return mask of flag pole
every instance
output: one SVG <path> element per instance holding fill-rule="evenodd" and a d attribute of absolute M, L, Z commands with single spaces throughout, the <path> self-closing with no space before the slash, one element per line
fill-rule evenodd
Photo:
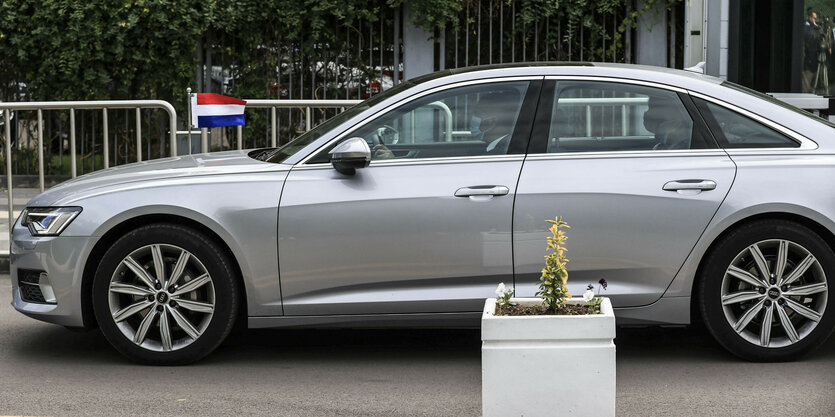
<path fill-rule="evenodd" d="M 188 120 L 187 118 L 188 134 L 188 145 L 189 149 L 188 153 L 191 154 L 192 152 L 192 141 L 191 136 L 192 132 L 191 101 L 191 93 L 192 89 L 188 86 L 186 90 L 187 92 L 187 114 Z"/>

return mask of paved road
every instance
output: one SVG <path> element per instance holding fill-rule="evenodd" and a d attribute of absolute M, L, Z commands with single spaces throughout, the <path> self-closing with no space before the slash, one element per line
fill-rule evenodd
<path fill-rule="evenodd" d="M 365 416 L 477 416 L 481 409 L 479 331 L 304 330 L 282 331 L 250 331 L 228 343 L 203 362 L 187 367 L 152 367 L 131 365 L 113 351 L 98 331 L 79 333 L 29 319 L 11 309 L 8 275 L 0 276 L 0 415 L 75 415 L 93 416 L 184 415 Z M 777 364 L 755 364 L 739 361 L 723 351 L 702 330 L 677 328 L 620 329 L 617 341 L 617 407 L 619 416 L 678 415 L 701 416 L 757 415 L 762 416 L 835 416 L 835 336 L 820 351 L 802 362 Z"/>

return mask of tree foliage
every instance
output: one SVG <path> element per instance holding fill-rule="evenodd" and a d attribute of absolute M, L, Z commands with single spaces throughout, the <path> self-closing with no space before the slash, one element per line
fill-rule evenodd
<path fill-rule="evenodd" d="M 195 56 L 195 41 L 207 27 L 206 10 L 199 1 L 140 0 L 136 1 L 100 0 L 7 0 L 0 3 L 0 73 L 4 89 L 14 88 L 19 83 L 25 83 L 31 97 L 41 100 L 69 100 L 131 98 L 169 98 L 188 81 L 194 72 Z"/>
<path fill-rule="evenodd" d="M 268 83 L 276 78 L 277 71 L 307 68 L 354 53 L 346 49 L 346 37 L 364 38 L 360 24 L 376 23 L 386 10 L 405 4 L 404 0 L 27 0 L 0 0 L 0 96 L 5 100 L 16 99 L 17 88 L 25 83 L 27 99 L 64 100 L 155 98 L 181 103 L 186 85 L 194 86 L 202 47 L 207 46 L 220 57 L 237 81 L 235 95 L 251 97 L 268 96 Z M 603 24 L 594 18 L 625 6 L 628 0 L 516 0 L 517 31 L 543 18 L 561 19 L 567 22 L 559 41 L 572 40 L 579 28 L 584 28 L 588 36 L 613 37 Z M 411 22 L 431 32 L 460 26 L 464 9 L 474 6 L 478 0 L 415 0 L 408 3 L 413 10 Z M 621 48 L 621 36 L 643 11 L 635 10 L 624 16 L 607 49 Z M 607 56 L 600 46 L 598 52 L 585 54 L 589 57 Z M 662 1 L 672 4 L 682 0 L 647 0 L 647 5 Z"/>

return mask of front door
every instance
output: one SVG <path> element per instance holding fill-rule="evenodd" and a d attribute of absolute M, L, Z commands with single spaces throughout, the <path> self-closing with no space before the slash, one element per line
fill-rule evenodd
<path fill-rule="evenodd" d="M 278 238 L 280 274 L 285 315 L 472 312 L 481 310 L 484 298 L 489 297 L 499 282 L 512 283 L 511 225 L 514 196 L 542 79 L 529 78 L 454 86 L 422 95 L 396 107 L 388 109 L 340 138 L 362 137 L 368 142 L 374 153 L 370 166 L 348 176 L 337 173 L 329 163 L 307 163 L 293 168 L 285 184 L 280 204 Z"/>

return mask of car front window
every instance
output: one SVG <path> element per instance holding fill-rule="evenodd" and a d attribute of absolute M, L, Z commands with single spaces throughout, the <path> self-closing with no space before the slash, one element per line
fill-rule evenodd
<path fill-rule="evenodd" d="M 456 157 L 506 154 L 530 81 L 517 81 L 480 84 L 450 89 L 431 94 L 395 109 L 346 136 L 351 137 L 360 137 L 366 140 L 372 150 L 372 159 L 413 159 L 447 157 Z"/>
<path fill-rule="evenodd" d="M 337 126 L 375 105 L 405 90 L 421 83 L 435 79 L 449 74 L 449 71 L 440 71 L 402 82 L 396 86 L 351 107 L 310 130 L 286 144 L 278 148 L 256 150 L 248 154 L 253 158 L 272 163 L 281 163 Z"/>

